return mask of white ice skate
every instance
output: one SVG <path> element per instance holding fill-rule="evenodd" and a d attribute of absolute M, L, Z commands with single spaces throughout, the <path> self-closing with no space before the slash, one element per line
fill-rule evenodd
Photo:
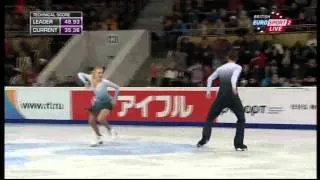
<path fill-rule="evenodd" d="M 109 135 L 112 139 L 116 139 L 118 136 L 117 130 L 116 132 L 113 128 L 109 131 L 108 130 Z"/>
<path fill-rule="evenodd" d="M 101 138 L 101 136 L 96 136 L 96 139 L 91 143 L 91 147 L 93 147 L 103 144 L 103 142 Z"/>

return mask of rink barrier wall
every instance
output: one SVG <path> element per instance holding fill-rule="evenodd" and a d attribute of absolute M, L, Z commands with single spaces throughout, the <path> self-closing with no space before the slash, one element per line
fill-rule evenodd
<path fill-rule="evenodd" d="M 212 99 L 207 99 L 205 95 L 205 88 L 147 88 L 149 87 L 137 88 L 122 87 L 119 99 L 108 119 L 112 124 L 119 125 L 174 126 L 202 126 L 211 105 L 214 101 L 218 88 L 212 88 Z M 87 124 L 87 120 L 88 114 L 87 110 L 90 106 L 93 95 L 92 91 L 84 88 L 40 87 L 5 87 L 5 123 L 35 123 L 58 124 Z M 246 127 L 251 128 L 286 129 L 316 129 L 316 111 L 317 107 L 316 98 L 316 87 L 284 88 L 262 88 L 239 88 L 239 94 L 245 109 L 246 123 Z M 236 120 L 235 115 L 226 108 L 215 121 L 215 127 L 234 127 Z M 113 96 L 113 90 L 109 93 Z"/>
<path fill-rule="evenodd" d="M 175 126 L 179 126 L 198 127 L 202 127 L 204 123 L 188 122 L 172 122 L 168 123 L 158 122 L 154 122 L 132 121 L 117 121 L 109 120 L 109 122 L 113 125 L 117 125 L 126 126 L 124 125 L 133 126 L 162 126 L 166 127 Z M 251 123 L 247 123 L 245 127 L 247 128 L 262 129 L 280 129 L 301 130 L 317 130 L 316 125 L 296 124 L 269 124 L 257 123 L 255 124 Z M 34 119 L 25 119 L 21 120 L 13 119 L 6 119 L 6 123 L 19 124 L 44 124 L 51 125 L 49 124 L 56 125 L 56 124 L 63 125 L 77 125 L 81 124 L 86 125 L 88 124 L 87 120 L 80 121 L 60 120 L 58 121 L 54 119 L 55 120 L 48 119 L 44 120 Z M 235 123 L 218 123 L 213 126 L 215 128 L 235 128 Z"/>

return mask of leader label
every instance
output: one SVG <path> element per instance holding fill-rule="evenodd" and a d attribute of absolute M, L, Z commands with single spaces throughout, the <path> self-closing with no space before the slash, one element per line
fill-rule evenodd
<path fill-rule="evenodd" d="M 41 18 L 43 19 L 31 19 L 31 24 L 34 25 L 58 25 L 60 24 L 59 19 L 51 19 L 47 18 L 45 19 Z"/>

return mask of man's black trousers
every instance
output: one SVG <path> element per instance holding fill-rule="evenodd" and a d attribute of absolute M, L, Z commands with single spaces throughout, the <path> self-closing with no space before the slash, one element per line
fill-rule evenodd
<path fill-rule="evenodd" d="M 212 105 L 210 109 L 205 123 L 203 128 L 202 137 L 203 138 L 209 141 L 211 135 L 213 120 L 216 119 L 224 108 L 228 108 L 233 111 L 237 118 L 238 119 L 236 125 L 236 134 L 234 140 L 234 144 L 235 146 L 243 144 L 244 134 L 245 120 L 244 109 L 241 101 L 238 95 L 231 94 L 222 94 L 218 93 L 218 94 L 215 101 Z"/>

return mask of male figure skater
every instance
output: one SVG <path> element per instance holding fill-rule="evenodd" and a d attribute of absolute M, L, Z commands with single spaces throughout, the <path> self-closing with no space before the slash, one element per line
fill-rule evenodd
<path fill-rule="evenodd" d="M 211 107 L 204 125 L 202 135 L 202 139 L 198 142 L 197 147 L 201 147 L 206 144 L 209 140 L 211 135 L 213 121 L 221 112 L 224 108 L 228 108 L 232 110 L 238 119 L 236 127 L 236 134 L 234 140 L 234 146 L 236 151 L 243 151 L 247 150 L 247 146 L 243 144 L 244 134 L 245 120 L 244 109 L 241 101 L 238 95 L 236 84 L 239 76 L 242 70 L 241 66 L 235 63 L 237 56 L 237 52 L 233 50 L 229 53 L 228 57 L 228 62 L 216 69 L 216 71 L 209 76 L 207 83 L 207 98 L 210 98 L 211 90 L 211 84 L 214 79 L 219 78 L 220 82 L 219 90 L 215 101 Z"/>

